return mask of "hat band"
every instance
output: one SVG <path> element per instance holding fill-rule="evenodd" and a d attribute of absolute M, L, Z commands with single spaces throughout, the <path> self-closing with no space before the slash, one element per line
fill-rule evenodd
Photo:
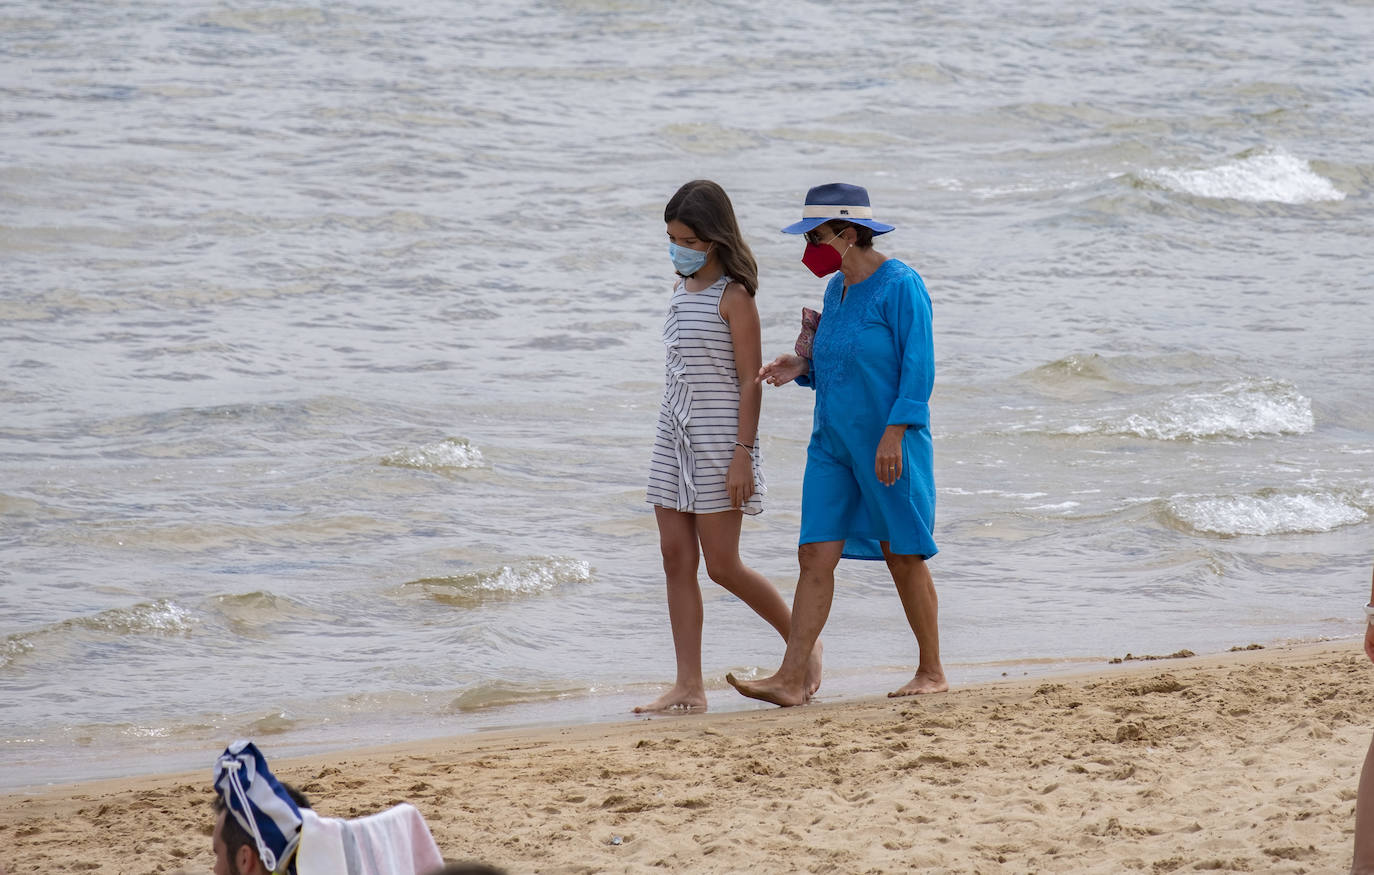
<path fill-rule="evenodd" d="M 804 205 L 803 218 L 819 218 L 842 219 L 846 218 L 873 219 L 873 214 L 871 206 L 815 205 Z"/>

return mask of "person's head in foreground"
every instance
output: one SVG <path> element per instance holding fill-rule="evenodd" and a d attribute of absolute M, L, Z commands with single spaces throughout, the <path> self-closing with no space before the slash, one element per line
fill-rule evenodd
<path fill-rule="evenodd" d="M 212 847 L 215 857 L 214 875 L 268 875 L 294 871 L 294 855 L 299 843 L 301 820 L 300 809 L 309 807 L 309 802 L 300 792 L 279 782 L 272 774 L 260 752 L 250 742 L 241 741 L 229 746 L 216 762 L 214 776 L 216 822 L 212 835 Z"/>
<path fill-rule="evenodd" d="M 867 190 L 863 186 L 841 183 L 831 183 L 810 188 L 805 199 L 802 219 L 782 229 L 783 233 L 804 235 L 806 243 L 802 261 L 817 277 L 824 277 L 842 268 L 851 249 L 861 253 L 872 250 L 874 237 L 894 230 L 894 226 L 874 220 Z"/>

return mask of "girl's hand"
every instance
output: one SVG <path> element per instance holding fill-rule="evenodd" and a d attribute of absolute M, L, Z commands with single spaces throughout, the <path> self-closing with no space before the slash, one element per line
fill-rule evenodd
<path fill-rule="evenodd" d="M 1367 624 L 1364 642 L 1364 650 L 1369 659 L 1374 663 L 1374 624 Z"/>
<path fill-rule="evenodd" d="M 906 429 L 906 425 L 888 425 L 884 431 L 879 443 L 875 458 L 875 473 L 879 482 L 886 486 L 892 486 L 902 475 L 902 439 Z"/>
<path fill-rule="evenodd" d="M 809 372 L 810 368 L 809 360 L 794 354 L 784 354 L 760 368 L 756 383 L 766 382 L 775 386 L 781 386 Z"/>
<path fill-rule="evenodd" d="M 744 448 L 737 445 L 727 473 L 727 491 L 731 501 L 731 509 L 742 509 L 754 493 L 753 461 L 751 455 Z"/>

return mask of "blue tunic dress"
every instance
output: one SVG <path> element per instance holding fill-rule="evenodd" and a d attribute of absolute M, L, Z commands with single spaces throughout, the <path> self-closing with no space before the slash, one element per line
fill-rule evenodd
<path fill-rule="evenodd" d="M 817 391 L 803 488 L 800 544 L 844 540 L 844 558 L 883 559 L 880 541 L 886 541 L 892 553 L 931 557 L 938 551 L 933 536 L 935 496 L 929 402 L 934 376 L 931 302 L 921 277 L 904 263 L 890 258 L 865 280 L 844 290 L 844 274 L 836 272 L 826 288 L 822 318 L 814 340 L 811 372 L 796 381 Z M 891 487 L 881 484 L 874 471 L 876 451 L 886 425 L 904 424 L 902 475 Z"/>

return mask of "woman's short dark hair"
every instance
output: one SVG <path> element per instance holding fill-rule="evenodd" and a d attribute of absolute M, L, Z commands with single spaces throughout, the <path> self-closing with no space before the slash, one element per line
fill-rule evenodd
<path fill-rule="evenodd" d="M 826 223 L 837 233 L 847 228 L 853 228 L 856 233 L 854 245 L 862 250 L 871 249 L 876 235 L 872 229 L 866 226 L 841 220 L 837 220 L 831 223 Z"/>

